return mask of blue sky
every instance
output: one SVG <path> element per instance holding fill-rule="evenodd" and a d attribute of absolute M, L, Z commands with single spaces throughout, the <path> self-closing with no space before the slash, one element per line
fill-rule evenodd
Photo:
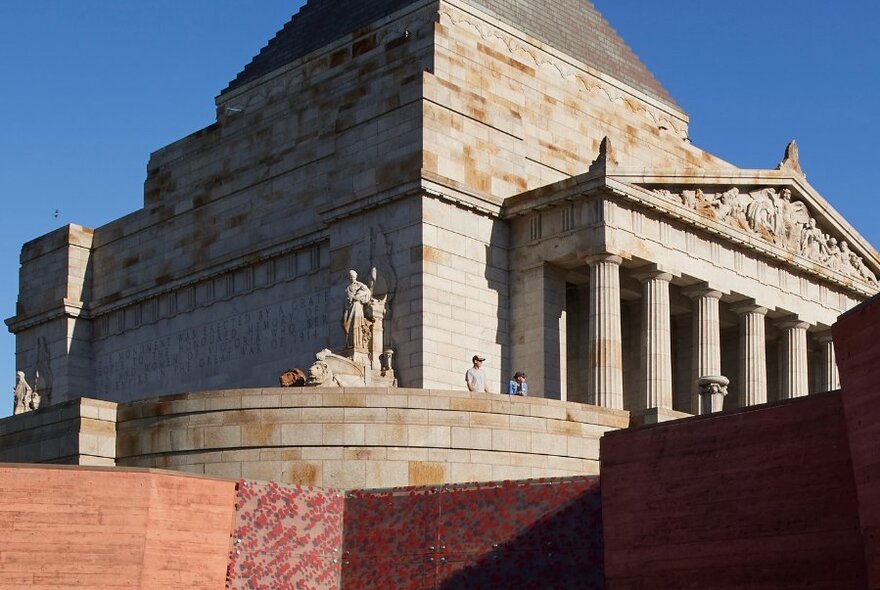
<path fill-rule="evenodd" d="M 0 313 L 4 319 L 15 314 L 19 255 L 21 244 L 68 223 L 96 227 L 140 208 L 149 153 L 214 121 L 213 99 L 304 2 L 297 0 L 260 0 L 253 2 L 222 0 L 0 0 L 0 107 L 0 196 L 6 220 L 0 241 Z M 802 165 L 811 184 L 875 247 L 880 243 L 880 216 L 873 174 L 878 168 L 880 65 L 880 3 L 867 0 L 844 0 L 834 3 L 787 0 L 722 2 L 702 0 L 595 0 L 595 4 L 690 116 L 690 136 L 694 144 L 744 168 L 774 168 L 791 138 L 798 140 Z M 11 413 L 14 378 L 14 338 L 4 330 L 0 334 L 0 417 Z"/>

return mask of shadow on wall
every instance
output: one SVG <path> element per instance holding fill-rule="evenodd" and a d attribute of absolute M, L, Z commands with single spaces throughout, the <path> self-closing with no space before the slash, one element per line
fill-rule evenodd
<path fill-rule="evenodd" d="M 595 493 L 585 492 L 557 512 L 538 521 L 520 535 L 472 561 L 467 559 L 470 555 L 462 555 L 460 561 L 449 560 L 448 569 L 453 573 L 438 586 L 448 590 L 464 588 L 535 588 L 601 589 L 605 587 L 600 497 Z"/>
<path fill-rule="evenodd" d="M 484 247 L 486 264 L 484 275 L 489 289 L 495 291 L 497 304 L 496 319 L 496 328 L 494 336 L 494 341 L 501 351 L 499 360 L 500 368 L 500 392 L 506 392 L 508 381 L 515 370 L 522 368 L 512 368 L 510 356 L 511 340 L 510 269 L 509 242 L 509 230 L 504 222 L 496 220 L 492 224 L 490 242 Z"/>
<path fill-rule="evenodd" d="M 352 492 L 346 500 L 342 586 L 347 589 L 378 588 L 575 588 L 596 589 L 605 587 L 602 521 L 598 477 L 579 477 L 553 480 L 537 480 L 489 484 Z"/>

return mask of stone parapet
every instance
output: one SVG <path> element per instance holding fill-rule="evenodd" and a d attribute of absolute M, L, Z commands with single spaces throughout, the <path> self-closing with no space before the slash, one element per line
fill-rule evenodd
<path fill-rule="evenodd" d="M 47 463 L 104 466 L 115 466 L 116 448 L 116 403 L 86 398 L 81 398 L 0 420 L 0 462 L 29 463 Z"/>
<path fill-rule="evenodd" d="M 127 466 L 154 467 L 232 478 L 245 478 L 349 489 L 592 474 L 599 473 L 599 439 L 607 431 L 629 426 L 628 412 L 554 400 L 439 390 L 368 388 L 341 388 L 332 390 L 263 388 L 191 393 L 119 405 L 118 464 Z"/>

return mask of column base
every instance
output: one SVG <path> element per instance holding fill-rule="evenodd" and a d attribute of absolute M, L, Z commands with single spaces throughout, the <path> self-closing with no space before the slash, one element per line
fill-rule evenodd
<path fill-rule="evenodd" d="M 630 427 L 640 426 L 675 420 L 689 417 L 693 414 L 686 413 L 665 408 L 649 408 L 644 410 L 632 411 L 630 414 Z"/>

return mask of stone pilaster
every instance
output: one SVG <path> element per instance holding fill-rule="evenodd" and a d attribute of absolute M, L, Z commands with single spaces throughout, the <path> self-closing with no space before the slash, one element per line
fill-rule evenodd
<path fill-rule="evenodd" d="M 563 400 L 567 400 L 566 381 L 566 291 L 564 270 L 545 263 L 537 266 L 520 270 L 512 286 L 511 297 L 513 309 L 521 310 L 511 318 L 512 343 L 510 372 L 523 371 L 528 373 L 529 395 Z M 507 382 L 505 378 L 502 389 L 506 392 Z"/>
<path fill-rule="evenodd" d="M 642 390 L 644 407 L 673 409 L 673 402 L 670 309 L 669 291 L 670 274 L 657 270 L 636 274 L 636 278 L 642 282 L 643 288 L 641 323 L 641 352 Z"/>
<path fill-rule="evenodd" d="M 589 401 L 596 405 L 616 409 L 623 409 L 622 341 L 621 328 L 619 267 L 623 259 L 617 256 L 606 254 L 589 257 L 586 261 L 590 268 L 589 365 L 590 369 L 589 390 Z"/>
<path fill-rule="evenodd" d="M 839 375 L 832 338 L 832 333 L 829 331 L 823 333 L 818 336 L 817 340 L 820 346 L 821 363 L 820 384 L 820 391 L 832 391 L 840 389 L 840 382 Z"/>
<path fill-rule="evenodd" d="M 768 309 L 751 303 L 732 308 L 739 315 L 739 372 L 740 406 L 750 406 L 767 402 L 767 377 L 765 317 Z"/>
<path fill-rule="evenodd" d="M 693 337 L 692 386 L 694 390 L 692 401 L 695 414 L 703 414 L 702 401 L 698 385 L 698 381 L 700 377 L 721 375 L 721 358 L 720 335 L 719 303 L 722 293 L 705 285 L 687 290 L 685 294 L 693 300 Z"/>
<path fill-rule="evenodd" d="M 780 343 L 781 356 L 780 361 L 780 398 L 785 399 L 804 396 L 809 394 L 807 335 L 808 323 L 791 317 L 776 323 L 781 332 Z"/>

